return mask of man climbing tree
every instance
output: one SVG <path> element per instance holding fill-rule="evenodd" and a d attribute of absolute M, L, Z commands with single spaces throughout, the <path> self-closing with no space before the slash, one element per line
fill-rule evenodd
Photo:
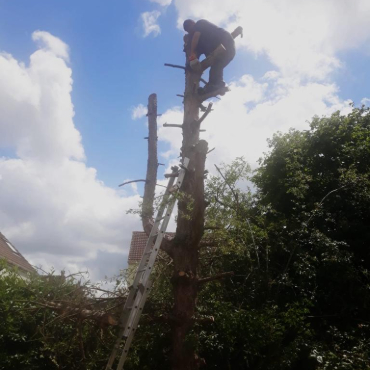
<path fill-rule="evenodd" d="M 209 83 L 203 88 L 198 89 L 198 94 L 205 94 L 226 86 L 223 80 L 223 70 L 233 59 L 236 52 L 234 39 L 230 33 L 206 20 L 200 20 L 196 22 L 194 20 L 188 19 L 183 24 L 184 29 L 188 34 L 184 41 L 190 43 L 190 51 L 189 62 L 196 60 L 203 54 L 208 57 L 221 43 L 227 51 L 221 55 L 210 68 L 209 77 Z"/>

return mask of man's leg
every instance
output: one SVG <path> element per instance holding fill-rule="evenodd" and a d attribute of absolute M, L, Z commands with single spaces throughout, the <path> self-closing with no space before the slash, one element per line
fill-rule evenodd
<path fill-rule="evenodd" d="M 211 67 L 209 73 L 209 85 L 222 87 L 222 84 L 224 84 L 223 79 L 223 70 L 226 65 L 224 60 L 220 58 L 220 59 L 215 61 L 215 62 Z"/>
<path fill-rule="evenodd" d="M 232 61 L 235 55 L 235 47 L 233 44 L 228 46 L 225 53 L 220 59 L 216 60 L 214 64 L 211 66 L 209 74 L 209 84 L 211 89 L 213 86 L 213 89 L 218 88 L 225 86 L 225 82 L 223 80 L 223 71 L 226 66 Z"/>
<path fill-rule="evenodd" d="M 209 82 L 203 87 L 198 88 L 198 94 L 202 95 L 211 92 L 220 88 L 225 87 L 225 83 L 223 80 L 223 70 L 224 66 L 228 64 L 227 62 L 225 65 L 225 61 L 224 58 L 216 60 L 214 63 L 211 67 L 209 73 Z"/>

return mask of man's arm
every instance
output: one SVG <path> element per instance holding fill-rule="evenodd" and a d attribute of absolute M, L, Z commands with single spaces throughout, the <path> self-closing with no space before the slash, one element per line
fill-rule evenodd
<path fill-rule="evenodd" d="M 191 45 L 190 58 L 191 60 L 197 58 L 196 50 L 198 45 L 199 40 L 201 33 L 198 31 L 193 34 Z"/>

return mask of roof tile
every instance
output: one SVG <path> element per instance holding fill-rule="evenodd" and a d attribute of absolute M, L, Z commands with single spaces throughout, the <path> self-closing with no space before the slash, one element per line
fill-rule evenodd
<path fill-rule="evenodd" d="M 145 232 L 139 231 L 134 231 L 132 234 L 130 249 L 128 257 L 128 263 L 131 264 L 135 263 L 140 262 L 144 252 L 148 238 L 147 234 Z M 174 236 L 175 233 L 169 232 L 167 232 L 166 235 Z"/>
<path fill-rule="evenodd" d="M 0 258 L 4 258 L 7 262 L 20 268 L 28 272 L 35 272 L 34 268 L 29 264 L 29 263 L 22 255 L 4 235 L 0 232 Z M 11 247 L 7 244 L 8 242 L 11 246 Z M 14 248 L 15 252 L 11 249 Z"/>

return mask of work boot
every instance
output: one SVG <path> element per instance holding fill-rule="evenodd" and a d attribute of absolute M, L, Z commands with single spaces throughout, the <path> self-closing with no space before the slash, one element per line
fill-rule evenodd
<path fill-rule="evenodd" d="M 209 83 L 202 88 L 203 87 L 198 88 L 198 94 L 201 95 L 207 94 L 217 90 L 226 86 L 225 82 L 223 81 L 219 82 L 221 83 L 213 84 Z"/>

